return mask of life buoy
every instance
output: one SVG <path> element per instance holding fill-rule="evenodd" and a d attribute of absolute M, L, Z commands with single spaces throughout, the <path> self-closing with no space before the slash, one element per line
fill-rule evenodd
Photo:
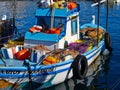
<path fill-rule="evenodd" d="M 111 52 L 113 50 L 111 46 L 111 41 L 110 34 L 107 32 L 106 32 L 104 37 L 105 43 L 105 48 L 109 50 Z"/>
<path fill-rule="evenodd" d="M 86 57 L 82 55 L 77 55 L 74 61 L 73 62 L 72 66 L 73 70 L 73 77 L 75 77 L 77 79 L 84 79 L 87 73 L 88 67 L 88 63 Z"/>

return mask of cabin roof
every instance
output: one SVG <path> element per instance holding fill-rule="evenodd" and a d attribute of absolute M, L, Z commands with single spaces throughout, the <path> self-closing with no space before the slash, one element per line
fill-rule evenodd
<path fill-rule="evenodd" d="M 67 8 L 61 9 L 54 8 L 53 10 L 49 8 L 38 8 L 36 11 L 36 16 L 49 16 L 62 17 L 67 17 Z M 53 12 L 52 13 L 52 11 L 53 11 Z M 53 15 L 52 16 L 52 14 L 53 14 Z"/>
<path fill-rule="evenodd" d="M 48 34 L 40 32 L 41 33 L 36 33 L 26 32 L 25 36 L 25 40 L 33 40 L 44 41 L 57 42 L 58 42 L 58 35 L 56 34 Z"/>

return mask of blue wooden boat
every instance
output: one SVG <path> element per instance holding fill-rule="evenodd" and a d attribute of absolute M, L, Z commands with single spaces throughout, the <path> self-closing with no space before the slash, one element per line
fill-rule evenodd
<path fill-rule="evenodd" d="M 36 9 L 35 18 L 36 16 L 36 25 L 35 25 L 26 32 L 24 39 L 24 45 L 13 45 L 15 46 L 8 45 L 1 48 L 0 61 L 0 79 L 3 80 L 19 85 L 23 88 L 25 88 L 26 81 L 27 82 L 33 82 L 40 83 L 39 89 L 45 88 L 61 83 L 70 78 L 74 77 L 77 79 L 84 79 L 86 75 L 88 67 L 93 61 L 97 58 L 104 47 L 110 50 L 111 50 L 110 41 L 110 37 L 108 33 L 106 32 L 104 28 L 93 23 L 88 23 L 81 26 L 80 27 L 79 21 L 80 5 L 75 3 L 73 3 L 77 5 L 74 7 L 69 8 L 67 4 L 70 2 L 62 2 L 63 7 L 56 7 L 56 5 L 53 7 L 44 7 L 43 9 L 43 6 Z M 57 4 L 57 1 L 53 3 Z"/>

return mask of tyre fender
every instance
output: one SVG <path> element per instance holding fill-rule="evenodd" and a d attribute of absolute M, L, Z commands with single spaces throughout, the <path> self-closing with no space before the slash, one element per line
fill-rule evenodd
<path fill-rule="evenodd" d="M 74 61 L 73 62 L 72 66 L 73 72 L 73 77 L 77 78 L 75 79 L 80 79 L 80 80 L 85 78 L 85 77 L 87 73 L 88 67 L 88 63 L 86 57 L 82 55 L 77 55 Z"/>
<path fill-rule="evenodd" d="M 109 50 L 111 52 L 113 50 L 111 46 L 111 38 L 109 33 L 107 32 L 106 32 L 104 37 L 105 43 L 105 48 Z"/>

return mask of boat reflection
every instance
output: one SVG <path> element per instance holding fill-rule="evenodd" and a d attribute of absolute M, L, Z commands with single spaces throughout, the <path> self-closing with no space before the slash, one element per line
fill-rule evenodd
<path fill-rule="evenodd" d="M 106 76 L 108 73 L 110 68 L 109 65 L 110 60 L 111 56 L 111 55 L 106 56 L 102 55 L 100 55 L 95 62 L 90 65 L 88 71 L 86 78 L 83 80 L 78 80 L 73 78 L 67 81 L 65 81 L 65 82 L 55 86 L 45 89 L 43 90 L 81 90 L 79 89 L 84 90 L 94 90 L 92 89 L 97 90 L 100 88 L 105 89 L 107 88 L 107 84 L 105 83 L 107 83 Z M 103 87 L 100 87 L 101 86 Z"/>

